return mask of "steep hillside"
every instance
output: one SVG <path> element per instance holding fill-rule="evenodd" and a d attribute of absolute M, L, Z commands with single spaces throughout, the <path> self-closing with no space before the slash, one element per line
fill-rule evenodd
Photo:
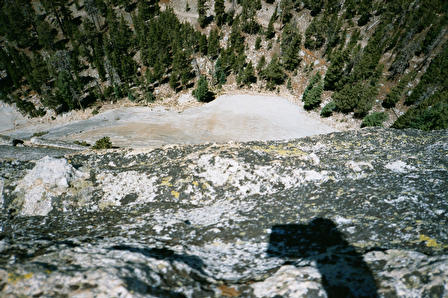
<path fill-rule="evenodd" d="M 268 90 L 292 95 L 302 101 L 306 109 L 317 111 L 325 118 L 340 113 L 358 119 L 362 126 L 391 125 L 398 128 L 411 127 L 428 130 L 448 128 L 447 64 L 448 58 L 448 33 L 447 2 L 442 0 L 357 1 L 319 0 L 285 0 L 197 1 L 175 0 L 171 1 L 143 0 L 80 0 L 68 1 L 26 0 L 10 1 L 2 0 L 0 16 L 0 100 L 16 104 L 20 110 L 32 116 L 40 116 L 51 110 L 61 113 L 124 98 L 142 104 L 171 97 L 180 92 L 199 90 L 193 94 L 201 101 L 211 100 L 214 93 L 237 89 Z"/>

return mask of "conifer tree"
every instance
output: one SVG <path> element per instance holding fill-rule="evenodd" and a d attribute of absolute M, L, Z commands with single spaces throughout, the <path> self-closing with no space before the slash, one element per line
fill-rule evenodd
<path fill-rule="evenodd" d="M 52 50 L 54 45 L 54 41 L 57 35 L 57 32 L 44 20 L 43 20 L 38 23 L 37 27 L 38 39 L 39 44 L 45 49 L 48 50 Z"/>
<path fill-rule="evenodd" d="M 215 9 L 216 21 L 217 25 L 220 26 L 224 24 L 226 19 L 225 12 L 224 0 L 215 0 L 214 11 Z"/>
<path fill-rule="evenodd" d="M 299 53 L 298 49 L 300 48 L 301 41 L 301 37 L 300 33 L 297 28 L 296 24 L 290 21 L 284 28 L 282 34 L 281 48 L 282 52 L 282 58 L 283 64 L 287 70 L 293 70 L 299 65 L 300 61 Z"/>
<path fill-rule="evenodd" d="M 222 60 L 220 56 L 216 61 L 215 66 L 214 75 L 214 79 L 215 79 L 218 86 L 221 86 L 226 83 L 227 77 L 227 75 L 224 67 L 222 64 Z"/>
<path fill-rule="evenodd" d="M 173 60 L 173 72 L 178 74 L 179 76 L 180 82 L 182 86 L 186 86 L 192 77 L 192 72 L 191 59 L 185 50 L 178 49 L 175 54 Z"/>
<path fill-rule="evenodd" d="M 267 66 L 262 72 L 262 77 L 268 82 L 267 87 L 272 90 L 275 86 L 283 83 L 285 78 L 285 75 L 279 61 L 278 56 L 275 55 Z"/>
<path fill-rule="evenodd" d="M 153 16 L 159 12 L 159 8 L 158 4 L 156 0 L 149 0 L 151 1 L 145 0 L 138 0 L 137 6 L 138 12 L 138 18 L 143 22 L 147 21 L 153 17 Z"/>
<path fill-rule="evenodd" d="M 260 27 L 258 23 L 256 21 L 255 17 L 258 5 L 257 6 L 257 1 L 251 0 L 241 0 L 242 7 L 241 18 L 241 26 L 243 31 L 249 34 L 253 34 L 257 33 Z"/>
<path fill-rule="evenodd" d="M 208 86 L 208 82 L 205 76 L 201 75 L 197 85 L 197 87 L 193 92 L 193 96 L 195 96 L 199 102 L 207 102 L 211 100 L 213 96 L 213 95 L 209 90 Z"/>
<path fill-rule="evenodd" d="M 305 94 L 307 95 L 303 97 L 304 107 L 307 110 L 311 110 L 319 106 L 321 102 L 321 97 L 323 89 L 323 84 L 321 80 L 318 81 L 316 85 L 312 87 L 310 91 Z"/>
<path fill-rule="evenodd" d="M 199 50 L 203 55 L 207 55 L 208 51 L 208 44 L 206 35 L 202 34 L 201 33 L 199 40 Z"/>
<path fill-rule="evenodd" d="M 198 14 L 199 16 L 198 21 L 202 29 L 203 28 L 204 28 L 206 24 L 206 9 L 205 4 L 206 0 L 197 0 L 197 4 Z"/>
<path fill-rule="evenodd" d="M 268 27 L 265 34 L 267 39 L 271 39 L 275 34 L 274 27 L 274 23 L 276 19 L 277 15 L 277 7 L 276 7 L 274 12 L 269 21 Z"/>
<path fill-rule="evenodd" d="M 305 47 L 312 50 L 320 49 L 323 45 L 325 42 L 325 37 L 324 33 L 326 29 L 326 25 L 323 17 L 315 17 L 307 28 L 305 32 Z"/>
<path fill-rule="evenodd" d="M 339 52 L 334 55 L 329 68 L 328 69 L 324 79 L 324 89 L 327 90 L 336 90 L 337 86 L 338 83 L 343 76 L 344 69 L 345 63 L 342 52 Z"/>
<path fill-rule="evenodd" d="M 212 58 L 214 58 L 218 56 L 219 54 L 219 33 L 217 29 L 213 29 L 210 33 L 210 35 L 208 41 L 208 55 Z"/>
<path fill-rule="evenodd" d="M 254 72 L 254 68 L 251 61 L 248 64 L 241 73 L 240 82 L 241 84 L 249 86 L 257 81 L 257 79 Z"/>

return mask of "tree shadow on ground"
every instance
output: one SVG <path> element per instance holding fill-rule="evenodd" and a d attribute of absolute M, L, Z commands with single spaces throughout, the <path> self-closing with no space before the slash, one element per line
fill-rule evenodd
<path fill-rule="evenodd" d="M 293 262 L 298 259 L 314 261 L 322 277 L 322 284 L 329 298 L 336 297 L 378 297 L 376 284 L 373 276 L 368 266 L 364 261 L 362 255 L 344 239 L 343 234 L 339 232 L 334 222 L 328 219 L 320 218 L 315 218 L 308 224 L 295 224 L 277 225 L 273 226 L 270 236 L 269 246 L 267 252 L 269 257 L 278 257 L 283 259 L 288 262 Z"/>

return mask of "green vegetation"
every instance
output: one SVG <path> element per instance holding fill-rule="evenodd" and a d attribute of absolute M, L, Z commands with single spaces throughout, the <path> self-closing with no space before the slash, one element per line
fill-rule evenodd
<path fill-rule="evenodd" d="M 411 79 L 415 78 L 416 74 L 415 72 L 412 72 L 402 77 L 398 84 L 394 87 L 392 89 L 387 95 L 382 104 L 383 107 L 387 108 L 391 108 L 395 107 L 396 103 L 403 97 L 403 94 L 408 84 Z"/>
<path fill-rule="evenodd" d="M 32 137 L 38 137 L 48 134 L 48 131 L 43 131 L 39 132 L 33 133 Z"/>
<path fill-rule="evenodd" d="M 113 148 L 112 142 L 111 142 L 109 137 L 104 137 L 98 140 L 97 140 L 92 148 L 95 149 L 109 149 Z"/>
<path fill-rule="evenodd" d="M 320 115 L 322 116 L 320 117 L 330 117 L 336 109 L 336 103 L 335 105 L 334 101 L 331 101 L 325 105 L 321 111 Z"/>
<path fill-rule="evenodd" d="M 321 97 L 323 90 L 323 83 L 321 77 L 319 73 L 315 73 L 317 74 L 311 78 L 310 82 L 303 93 L 302 101 L 304 102 L 304 108 L 307 110 L 311 110 L 319 106 L 321 102 Z"/>
<path fill-rule="evenodd" d="M 74 145 L 75 144 L 86 147 L 90 147 L 90 144 L 85 141 L 74 141 Z"/>
<path fill-rule="evenodd" d="M 277 56 L 273 56 L 271 60 L 267 67 L 262 70 L 260 74 L 261 74 L 261 77 L 267 81 L 267 88 L 271 90 L 273 90 L 275 86 L 283 83 L 285 79 L 285 74 Z"/>
<path fill-rule="evenodd" d="M 361 122 L 361 127 L 367 127 L 382 126 L 382 123 L 388 119 L 388 117 L 386 113 L 382 112 L 374 112 L 364 117 L 362 123 Z"/>
<path fill-rule="evenodd" d="M 201 76 L 198 82 L 197 87 L 193 92 L 192 94 L 196 97 L 198 101 L 203 102 L 208 102 L 212 100 L 213 98 L 213 93 L 211 93 L 208 87 L 208 82 L 205 76 Z"/>
<path fill-rule="evenodd" d="M 366 117 L 373 107 L 395 108 L 399 101 L 409 106 L 409 110 L 395 122 L 394 127 L 412 127 L 424 129 L 446 127 L 446 98 L 448 59 L 446 36 L 448 28 L 448 3 L 443 0 L 405 0 L 389 1 L 345 0 L 286 0 L 274 1 L 246 0 L 232 1 L 232 9 L 226 9 L 224 0 L 209 1 L 197 0 L 198 24 L 181 23 L 169 5 L 162 10 L 158 0 L 88 0 L 81 1 L 18 0 L 0 2 L 0 100 L 15 105 L 22 113 L 35 117 L 44 115 L 49 108 L 59 113 L 99 105 L 104 101 L 115 101 L 126 97 L 135 102 L 154 102 L 159 87 L 170 86 L 173 92 L 196 89 L 194 93 L 204 101 L 210 101 L 213 89 L 234 81 L 238 87 L 256 85 L 274 90 L 284 83 L 294 95 L 293 81 L 298 82 L 312 72 L 324 70 L 321 63 L 315 66 L 307 59 L 302 60 L 303 55 L 324 61 L 327 71 L 319 81 L 308 87 L 303 96 L 305 109 L 316 109 L 320 106 L 322 90 L 332 91 L 332 101 L 321 110 L 321 115 L 326 118 L 334 112 L 342 112 L 361 119 Z M 265 28 L 258 21 L 257 12 L 269 7 L 273 12 Z M 312 18 L 303 35 L 298 25 L 298 14 L 305 15 L 309 13 Z M 255 40 L 255 58 L 247 40 Z M 185 2 L 185 11 L 190 10 L 191 3 Z M 214 66 L 205 70 L 204 61 Z M 262 50 L 262 40 L 268 43 Z M 306 53 L 299 53 L 303 45 Z"/>

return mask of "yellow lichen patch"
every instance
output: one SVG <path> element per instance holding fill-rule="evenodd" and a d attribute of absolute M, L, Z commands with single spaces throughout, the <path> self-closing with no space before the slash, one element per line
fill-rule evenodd
<path fill-rule="evenodd" d="M 23 275 L 12 273 L 8 273 L 8 282 L 11 283 L 16 283 L 21 280 L 28 279 L 30 279 L 33 275 L 33 273 L 27 273 Z"/>
<path fill-rule="evenodd" d="M 115 203 L 111 201 L 101 201 L 98 203 L 98 207 L 100 210 L 104 210 L 110 207 L 111 207 L 115 206 Z"/>
<path fill-rule="evenodd" d="M 193 183 L 193 185 L 197 187 L 198 185 L 199 187 L 199 183 L 196 181 L 191 182 Z"/>
<path fill-rule="evenodd" d="M 255 150 L 261 151 L 270 154 L 275 154 L 283 156 L 302 156 L 307 155 L 307 153 L 299 149 L 292 144 L 288 144 L 284 145 L 285 144 L 281 144 L 277 145 L 271 145 L 267 147 L 256 146 L 252 148 Z"/>
<path fill-rule="evenodd" d="M 172 177 L 171 176 L 167 176 L 167 177 L 162 178 L 161 185 L 168 186 L 172 186 L 171 179 L 172 181 Z"/>
<path fill-rule="evenodd" d="M 24 275 L 24 277 L 23 275 L 24 279 L 28 279 L 32 278 L 33 274 L 34 273 L 28 273 Z"/>
<path fill-rule="evenodd" d="M 444 248 L 448 247 L 448 245 L 443 245 L 439 243 L 434 239 L 426 235 L 422 234 L 420 234 L 419 237 L 419 241 L 422 242 L 426 242 L 426 246 L 432 248 Z"/>
<path fill-rule="evenodd" d="M 209 188 L 209 184 L 205 182 L 202 184 L 202 188 L 205 189 Z"/>
<path fill-rule="evenodd" d="M 339 188 L 336 195 L 339 196 L 341 196 L 344 192 L 342 188 Z"/>
<path fill-rule="evenodd" d="M 353 242 L 353 246 L 361 248 L 373 247 L 378 245 L 378 243 L 371 241 L 362 241 L 354 243 Z"/>
<path fill-rule="evenodd" d="M 171 195 L 175 197 L 177 200 L 179 198 L 180 194 L 180 193 L 174 190 L 172 190 L 171 193 Z"/>

